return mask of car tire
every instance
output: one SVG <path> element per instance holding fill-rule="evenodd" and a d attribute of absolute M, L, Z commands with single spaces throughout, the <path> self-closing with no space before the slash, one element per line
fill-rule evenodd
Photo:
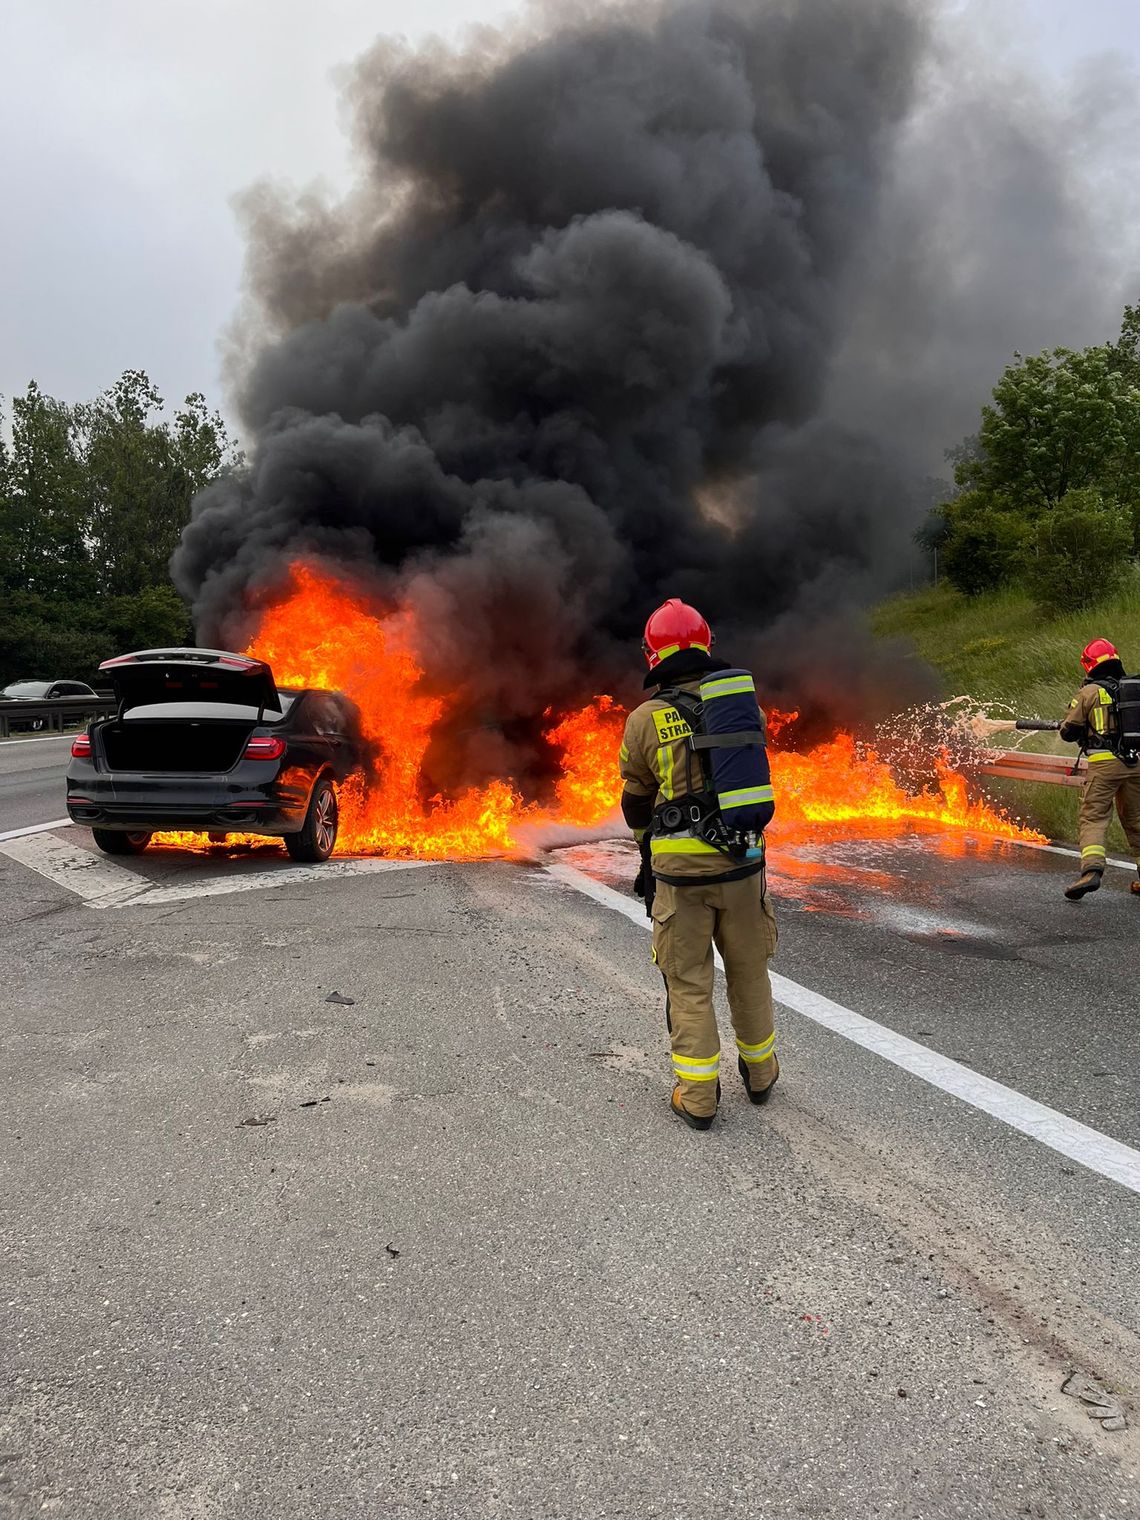
<path fill-rule="evenodd" d="M 339 815 L 335 787 L 329 778 L 321 777 L 313 789 L 304 823 L 300 831 L 284 836 L 287 849 L 293 860 L 314 863 L 326 861 L 335 847 L 339 824 Z"/>
<path fill-rule="evenodd" d="M 135 832 L 94 828 L 92 833 L 95 844 L 103 852 L 109 855 L 120 856 L 141 854 L 147 847 L 152 837 L 150 832 Z"/>

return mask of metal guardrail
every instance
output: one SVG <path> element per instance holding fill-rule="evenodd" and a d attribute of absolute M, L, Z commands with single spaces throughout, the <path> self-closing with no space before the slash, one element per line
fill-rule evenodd
<path fill-rule="evenodd" d="M 1024 781 L 1029 781 L 1080 788 L 1087 776 L 1087 762 L 1082 758 L 1075 764 L 1069 757 L 1014 751 L 993 751 L 979 769 L 983 774 Z"/>
<path fill-rule="evenodd" d="M 78 727 L 91 718 L 113 716 L 117 711 L 117 703 L 113 698 L 76 696 L 42 701 L 0 700 L 0 739 L 9 737 L 13 727 L 28 728 L 37 727 L 52 732 L 64 733 L 67 727 Z"/>

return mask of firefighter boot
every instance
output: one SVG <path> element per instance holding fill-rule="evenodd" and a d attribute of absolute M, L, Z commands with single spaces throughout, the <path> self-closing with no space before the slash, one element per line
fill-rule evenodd
<path fill-rule="evenodd" d="M 673 1088 L 671 1099 L 672 1112 L 693 1130 L 706 1131 L 711 1128 L 715 1113 L 707 1116 L 692 1114 L 684 1105 L 681 1099 L 681 1089 L 679 1085 Z M 718 1106 L 721 1094 L 721 1086 L 718 1079 L 716 1086 L 716 1094 Z"/>
<path fill-rule="evenodd" d="M 773 1073 L 771 1081 L 766 1087 L 754 1090 L 750 1083 L 749 1068 L 742 1056 L 738 1058 L 738 1070 L 750 1101 L 754 1105 L 762 1105 L 767 1103 L 770 1097 L 774 1086 L 779 1076 L 779 1067 L 777 1059 L 773 1055 L 772 1060 Z"/>
<path fill-rule="evenodd" d="M 1103 870 L 1094 868 L 1085 868 L 1077 880 L 1070 884 L 1064 891 L 1064 895 L 1071 900 L 1079 900 L 1089 893 L 1097 891 L 1101 886 Z"/>

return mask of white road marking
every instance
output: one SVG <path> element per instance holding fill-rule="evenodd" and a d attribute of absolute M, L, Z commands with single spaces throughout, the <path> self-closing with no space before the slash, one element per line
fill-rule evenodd
<path fill-rule="evenodd" d="M 387 859 L 346 859 L 311 865 L 293 865 L 283 862 L 270 870 L 243 870 L 243 863 L 234 863 L 225 874 L 183 878 L 166 887 L 147 875 L 43 831 L 51 825 L 18 832 L 18 838 L 6 837 L 0 844 L 0 852 L 82 898 L 89 907 L 101 909 L 134 906 L 150 906 L 313 881 L 329 881 L 357 875 L 419 867 L 431 862 Z"/>
<path fill-rule="evenodd" d="M 71 826 L 70 818 L 66 818 L 32 826 L 28 826 L 0 833 L 0 842 L 29 836 Z"/>
<path fill-rule="evenodd" d="M 295 884 L 311 881 L 323 882 L 358 875 L 422 867 L 432 863 L 428 861 L 366 858 L 337 860 L 311 865 L 281 865 L 274 869 L 243 874 L 239 872 L 166 887 L 154 886 L 129 902 L 112 906 L 150 907 L 178 901 Z"/>
<path fill-rule="evenodd" d="M 1080 850 L 1051 844 L 1041 844 L 1034 841 L 1020 840 L 1014 840 L 1009 842 L 1040 851 L 1064 856 L 1079 860 L 1083 859 Z M 1107 864 L 1132 872 L 1137 869 L 1137 863 L 1132 861 L 1113 857 L 1107 857 Z"/>
<path fill-rule="evenodd" d="M 4 842 L 2 853 L 79 896 L 90 906 L 118 905 L 127 897 L 146 890 L 149 884 L 145 878 L 104 857 L 48 834 L 42 832 Z"/>
<path fill-rule="evenodd" d="M 64 740 L 70 742 L 75 738 L 74 734 L 53 734 L 32 738 L 10 739 L 0 740 L 0 746 L 18 744 L 23 745 L 41 742 L 60 742 Z"/>
<path fill-rule="evenodd" d="M 779 1003 L 856 1044 L 1102 1176 L 1140 1195 L 1140 1152 L 925 1047 L 781 975 L 771 973 L 773 995 Z M 564 864 L 548 865 L 547 874 L 647 929 L 651 928 L 642 904 Z"/>

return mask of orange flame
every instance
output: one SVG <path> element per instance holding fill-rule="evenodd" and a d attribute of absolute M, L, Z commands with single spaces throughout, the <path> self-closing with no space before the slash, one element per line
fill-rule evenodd
<path fill-rule="evenodd" d="M 615 813 L 621 793 L 616 760 L 626 713 L 604 694 L 577 712 L 549 715 L 544 740 L 560 753 L 561 773 L 548 806 L 525 799 L 509 777 L 449 798 L 423 796 L 423 768 L 434 729 L 455 698 L 451 695 L 425 695 L 421 688 L 422 671 L 414 655 L 411 613 L 371 611 L 349 588 L 307 565 L 296 565 L 289 596 L 266 610 L 248 652 L 269 662 L 279 685 L 340 690 L 350 696 L 360 710 L 364 733 L 378 759 L 374 781 L 353 775 L 340 787 L 340 831 L 336 853 L 463 859 L 516 851 L 523 826 L 564 825 L 594 828 Z M 771 757 L 777 800 L 776 838 L 790 839 L 805 832 L 860 837 L 922 826 L 966 828 L 1005 838 L 1038 838 L 986 804 L 968 797 L 966 780 L 943 759 L 934 760 L 937 790 L 906 793 L 876 754 L 843 733 L 805 753 L 779 748 Z M 770 714 L 769 738 L 785 736 L 799 714 Z M 164 833 L 155 842 L 202 847 L 206 836 Z"/>
<path fill-rule="evenodd" d="M 806 835 L 837 837 L 867 837 L 899 834 L 914 826 L 973 830 L 993 837 L 1042 842 L 1044 837 L 1019 824 L 981 799 L 970 799 L 966 778 L 952 767 L 945 755 L 933 756 L 934 785 L 916 793 L 906 792 L 873 747 L 858 744 L 852 735 L 844 732 L 804 753 L 777 749 L 770 756 L 778 809 L 771 835 L 787 842 Z"/>

